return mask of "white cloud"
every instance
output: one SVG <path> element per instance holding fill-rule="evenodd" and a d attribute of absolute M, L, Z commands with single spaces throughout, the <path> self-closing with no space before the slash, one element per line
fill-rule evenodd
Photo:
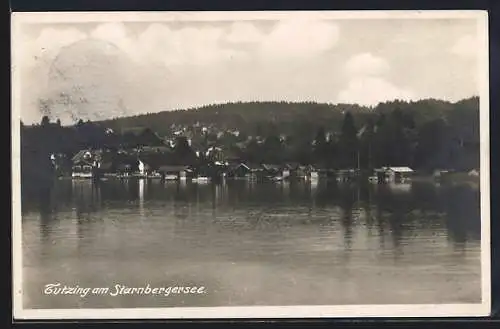
<path fill-rule="evenodd" d="M 130 37 L 128 32 L 125 26 L 121 23 L 107 23 L 99 25 L 94 29 L 90 33 L 90 37 L 93 38 L 98 39 L 112 43 L 126 53 L 130 55 L 134 58 L 136 54 L 134 53 L 139 50 L 137 50 L 137 45 L 135 45 Z"/>
<path fill-rule="evenodd" d="M 73 28 L 64 29 L 46 28 L 40 31 L 40 33 L 37 38 L 27 38 L 21 39 L 21 49 L 20 53 L 22 57 L 21 60 L 24 67 L 31 67 L 41 62 L 48 62 L 57 56 L 58 53 L 61 48 L 75 42 L 83 39 L 87 37 L 85 33 L 81 32 L 77 29 Z"/>
<path fill-rule="evenodd" d="M 478 41 L 476 37 L 472 35 L 465 35 L 458 39 L 455 43 L 450 50 L 453 54 L 464 57 L 471 58 L 477 56 L 478 48 Z"/>
<path fill-rule="evenodd" d="M 150 62 L 161 63 L 167 66 L 172 65 L 200 65 L 218 62 L 249 59 L 250 54 L 242 50 L 228 47 L 224 43 L 235 44 L 255 43 L 257 52 L 261 55 L 261 59 L 284 58 L 308 58 L 321 53 L 333 47 L 338 42 L 339 32 L 337 26 L 330 23 L 314 21 L 294 20 L 285 20 L 277 23 L 273 30 L 266 35 L 257 29 L 254 24 L 246 22 L 237 22 L 232 24 L 228 30 L 217 27 L 190 27 L 178 29 L 172 29 L 167 24 L 155 23 L 150 25 L 140 34 L 136 37 L 131 36 L 124 25 L 120 23 L 101 24 L 90 33 L 91 37 L 108 41 L 119 47 L 138 63 Z"/>
<path fill-rule="evenodd" d="M 412 91 L 398 87 L 381 77 L 356 77 L 349 81 L 347 88 L 341 91 L 338 95 L 337 101 L 340 103 L 357 103 L 363 105 L 375 105 L 380 102 L 398 99 L 403 100 L 412 100 L 415 96 Z"/>
<path fill-rule="evenodd" d="M 389 69 L 389 65 L 385 59 L 375 56 L 370 53 L 363 53 L 352 56 L 346 63 L 346 68 L 347 74 L 355 76 L 377 76 L 386 73 Z"/>
<path fill-rule="evenodd" d="M 401 31 L 404 22 L 383 21 L 358 23 L 339 21 L 282 20 L 269 27 L 270 22 L 243 21 L 232 24 L 199 22 L 174 26 L 168 22 L 132 24 L 99 24 L 87 33 L 82 29 L 57 27 L 56 25 L 23 36 L 23 50 L 17 53 L 22 62 L 23 114 L 25 122 L 41 120 L 36 101 L 47 84 L 52 89 L 70 90 L 75 84 L 86 95 L 97 84 L 99 90 L 86 97 L 90 105 L 79 105 L 82 111 L 96 111 L 120 100 L 130 113 L 150 112 L 218 102 L 245 100 L 312 100 L 326 102 L 356 102 L 371 104 L 396 98 L 406 99 L 415 93 L 418 97 L 460 98 L 477 89 L 472 73 L 477 71 L 473 65 L 463 65 L 463 56 L 470 56 L 477 48 L 470 36 L 463 37 L 463 23 L 458 23 L 461 29 L 449 28 L 446 24 L 438 31 L 427 22 L 414 22 Z M 86 38 L 105 40 L 117 46 L 124 54 L 114 56 L 112 47 L 103 46 L 101 51 L 80 51 L 78 56 L 68 56 L 68 66 L 78 62 L 85 74 L 79 74 L 76 67 L 67 71 L 78 77 L 70 86 L 46 82 L 52 61 L 62 47 Z M 398 35 L 403 36 L 405 44 L 395 45 L 393 41 Z M 473 23 L 467 32 L 474 36 L 476 27 Z M 87 62 L 96 62 L 93 69 L 87 69 Z M 451 45 L 456 40 L 453 52 L 462 56 L 453 55 Z M 115 58 L 123 58 L 123 64 Z M 360 45 L 364 50 L 359 53 Z"/>
<path fill-rule="evenodd" d="M 35 60 L 43 58 L 48 61 L 54 58 L 62 47 L 86 38 L 98 39 L 109 42 L 117 46 L 138 64 L 151 63 L 160 63 L 167 66 L 184 64 L 195 65 L 201 65 L 216 62 L 248 59 L 250 55 L 248 52 L 227 46 L 248 43 L 254 43 L 258 52 L 264 60 L 274 58 L 307 58 L 323 52 L 337 44 L 339 32 L 337 26 L 326 22 L 295 20 L 279 21 L 271 33 L 265 34 L 256 28 L 254 24 L 246 22 L 237 22 L 231 25 L 229 30 L 217 27 L 190 27 L 178 29 L 172 29 L 166 24 L 156 23 L 150 24 L 140 35 L 132 35 L 123 23 L 107 23 L 101 24 L 87 34 L 74 28 L 66 29 L 44 28 L 35 40 L 29 39 L 24 40 L 22 54 L 26 54 L 23 62 L 25 66 L 33 65 Z"/>
<path fill-rule="evenodd" d="M 140 64 L 149 63 L 161 63 L 165 65 L 170 65 L 189 64 L 196 65 L 239 58 L 243 55 L 241 52 L 231 49 L 225 49 L 221 47 L 220 41 L 224 34 L 224 30 L 220 28 L 184 28 L 177 30 L 173 30 L 166 24 L 155 23 L 150 25 L 139 35 L 135 38 L 129 35 L 123 24 L 106 24 L 98 26 L 92 33 L 93 37 L 112 42 L 128 54 L 133 59 Z"/>
<path fill-rule="evenodd" d="M 370 53 L 363 53 L 354 55 L 348 59 L 345 65 L 346 73 L 348 77 L 348 83 L 347 87 L 339 92 L 337 101 L 341 103 L 356 103 L 369 106 L 375 105 L 380 102 L 389 101 L 397 99 L 404 100 L 411 100 L 415 95 L 411 90 L 400 88 L 393 84 L 385 77 L 390 69 L 389 63 L 383 58 L 375 56 Z"/>
<path fill-rule="evenodd" d="M 339 28 L 334 24 L 320 21 L 298 20 L 286 20 L 280 21 L 261 43 L 260 54 L 265 58 L 285 58 L 289 57 L 308 58 L 322 53 L 330 49 L 336 45 L 339 38 Z"/>

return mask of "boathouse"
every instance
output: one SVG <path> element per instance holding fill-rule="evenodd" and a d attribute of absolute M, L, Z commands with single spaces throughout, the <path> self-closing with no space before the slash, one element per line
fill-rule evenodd
<path fill-rule="evenodd" d="M 253 180 L 261 178 L 265 170 L 259 165 L 249 164 L 241 162 L 241 163 L 230 166 L 227 176 L 228 178 L 241 179 L 253 179 Z"/>
<path fill-rule="evenodd" d="M 411 179 L 412 176 L 414 172 L 411 168 L 407 167 L 387 167 L 386 169 L 386 173 L 387 177 L 390 182 L 402 182 Z"/>
<path fill-rule="evenodd" d="M 273 164 L 262 164 L 262 168 L 263 168 L 266 175 L 267 176 L 271 178 L 288 178 L 290 175 L 290 170 L 289 168 L 285 166 L 281 166 Z"/>
<path fill-rule="evenodd" d="M 161 175 L 163 179 L 170 180 L 183 180 L 188 178 L 192 172 L 192 170 L 188 167 L 190 166 L 178 165 L 163 165 L 158 168 L 158 171 Z"/>

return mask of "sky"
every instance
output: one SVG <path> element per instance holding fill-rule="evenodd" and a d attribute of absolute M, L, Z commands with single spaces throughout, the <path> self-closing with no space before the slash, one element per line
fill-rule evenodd
<path fill-rule="evenodd" d="M 25 23 L 16 41 L 20 48 L 15 58 L 20 72 L 21 118 L 26 124 L 39 122 L 44 113 L 67 124 L 78 118 L 94 120 L 120 116 L 189 108 L 209 104 L 242 101 L 310 101 L 332 103 L 355 103 L 371 106 L 393 99 L 412 100 L 431 98 L 455 101 L 479 94 L 477 73 L 478 57 L 478 42 L 477 21 L 473 19 L 289 19 L 276 20 L 128 22 L 62 23 Z"/>

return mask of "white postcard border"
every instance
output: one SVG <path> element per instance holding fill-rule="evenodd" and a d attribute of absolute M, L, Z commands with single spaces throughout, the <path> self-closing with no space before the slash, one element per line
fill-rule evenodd
<path fill-rule="evenodd" d="M 169 319 L 232 318 L 308 318 L 337 317 L 403 317 L 488 316 L 491 308 L 490 218 L 490 170 L 489 125 L 488 12 L 478 10 L 446 10 L 424 11 L 320 11 L 242 12 L 36 12 L 12 12 L 12 67 L 12 108 L 11 112 L 12 156 L 12 230 L 13 284 L 13 317 L 17 320 L 35 319 L 39 320 L 50 319 Z M 168 21 L 220 21 L 300 19 L 298 18 L 331 19 L 477 19 L 481 45 L 477 50 L 480 58 L 478 67 L 480 108 L 480 142 L 481 146 L 480 181 L 481 207 L 481 261 L 482 283 L 482 303 L 478 304 L 383 305 L 290 306 L 163 308 L 106 309 L 23 309 L 22 286 L 22 257 L 20 167 L 20 82 L 18 74 L 16 59 L 18 59 L 16 41 L 20 36 L 19 28 L 25 23 L 72 23 L 116 21 L 125 22 Z"/>

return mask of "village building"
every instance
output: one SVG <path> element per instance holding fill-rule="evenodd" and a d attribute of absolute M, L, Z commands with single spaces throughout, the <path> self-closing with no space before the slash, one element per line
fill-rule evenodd
<path fill-rule="evenodd" d="M 257 180 L 263 178 L 264 174 L 264 170 L 262 166 L 258 165 L 245 163 L 241 162 L 241 163 L 230 165 L 226 176 L 229 178 L 238 179 L 242 179 Z"/>
<path fill-rule="evenodd" d="M 262 164 L 262 166 L 267 177 L 271 179 L 276 180 L 286 179 L 290 177 L 290 170 L 287 166 L 283 166 L 272 164 Z"/>
<path fill-rule="evenodd" d="M 414 173 L 413 169 L 412 169 L 408 167 L 386 167 L 385 170 L 387 177 L 389 182 L 403 182 L 410 179 Z"/>
<path fill-rule="evenodd" d="M 188 178 L 192 178 L 192 170 L 189 166 L 181 165 L 161 165 L 158 169 L 158 171 L 163 179 L 166 180 L 187 180 Z"/>
<path fill-rule="evenodd" d="M 71 160 L 72 162 L 72 178 L 92 178 L 94 175 L 94 168 L 97 162 L 97 158 L 95 154 L 90 150 L 82 150 L 75 154 Z"/>
<path fill-rule="evenodd" d="M 149 153 L 140 153 L 137 158 L 138 164 L 138 172 L 140 176 L 145 177 L 152 177 L 150 178 L 162 177 L 158 169 L 162 166 L 169 165 L 174 161 L 173 156 L 171 152 L 164 152 L 158 153 L 153 152 Z"/>
<path fill-rule="evenodd" d="M 288 163 L 284 166 L 289 169 L 290 173 L 290 178 L 297 179 L 317 179 L 319 178 L 319 174 L 318 169 L 311 165 L 304 165 L 297 163 Z"/>
<path fill-rule="evenodd" d="M 225 161 L 225 157 L 222 148 L 216 146 L 212 146 L 208 148 L 205 153 L 205 157 L 209 160 L 213 162 L 220 162 L 224 163 Z"/>
<path fill-rule="evenodd" d="M 313 181 L 314 181 L 318 180 L 320 176 L 319 177 L 319 173 L 315 168 L 311 166 L 309 173 L 309 174 L 308 178 Z"/>

